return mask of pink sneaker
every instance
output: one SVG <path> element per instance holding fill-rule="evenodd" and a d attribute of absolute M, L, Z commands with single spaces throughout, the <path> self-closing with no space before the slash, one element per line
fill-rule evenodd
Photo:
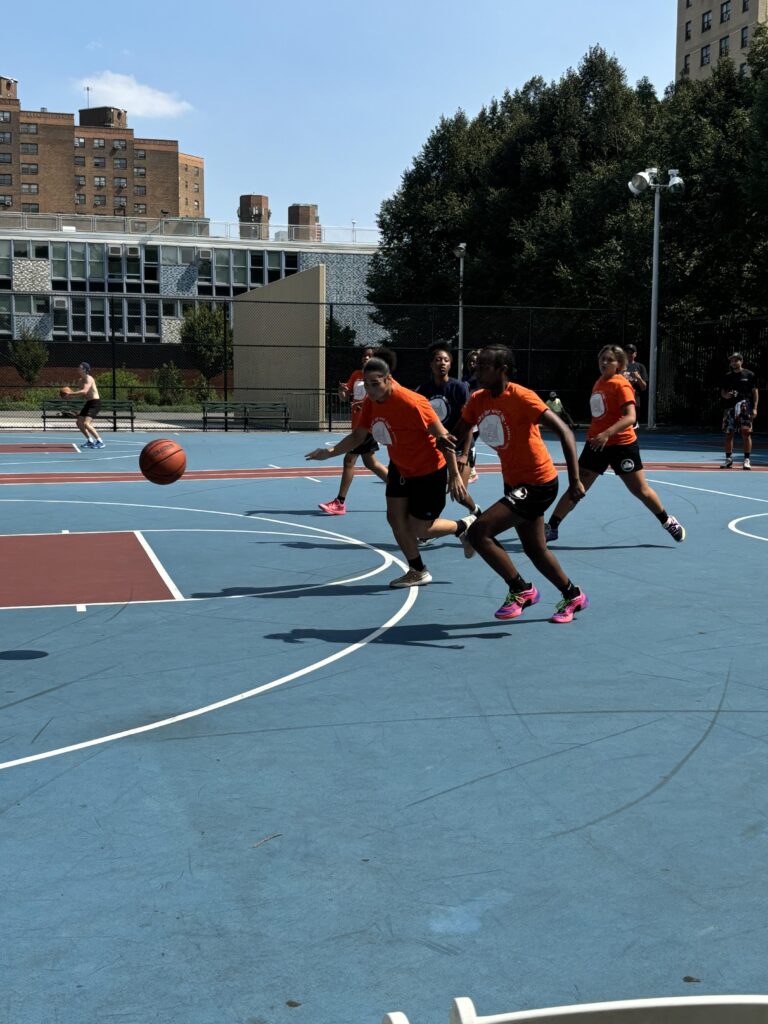
<path fill-rule="evenodd" d="M 318 507 L 327 514 L 332 515 L 344 515 L 346 512 L 346 504 L 337 498 L 325 503 L 319 503 Z"/>
<path fill-rule="evenodd" d="M 531 587 L 523 591 L 515 593 L 510 590 L 507 595 L 502 605 L 495 613 L 496 619 L 506 620 L 513 619 L 520 616 L 523 610 L 527 607 L 535 604 L 540 601 L 540 594 L 533 584 Z"/>
<path fill-rule="evenodd" d="M 567 623 L 573 620 L 575 613 L 585 609 L 590 605 L 587 597 L 583 592 L 569 600 L 565 599 L 561 600 L 556 607 L 555 612 L 549 621 L 555 623 Z"/>

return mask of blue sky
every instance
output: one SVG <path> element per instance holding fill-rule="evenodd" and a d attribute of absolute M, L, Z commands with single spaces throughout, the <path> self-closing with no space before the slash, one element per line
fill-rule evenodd
<path fill-rule="evenodd" d="M 649 0 L 638 6 L 623 0 L 391 0 L 296 0 L 284 4 L 220 0 L 216 5 L 135 0 L 126 6 L 85 1 L 75 6 L 44 0 L 31 36 L 28 9 L 22 4 L 9 5 L 3 16 L 0 73 L 17 79 L 23 108 L 73 112 L 86 105 L 85 82 L 92 84 L 91 105 L 113 104 L 128 109 L 129 125 L 140 136 L 179 139 L 180 149 L 206 160 L 206 213 L 212 219 L 234 221 L 240 193 L 267 193 L 274 224 L 284 224 L 292 202 L 315 202 L 325 225 L 373 227 L 381 201 L 392 193 L 440 117 L 461 108 L 473 116 L 488 101 L 518 87 L 537 73 L 550 81 L 578 62 L 590 46 L 598 43 L 619 60 L 632 84 L 646 74 L 660 93 L 674 77 L 676 0 Z"/>

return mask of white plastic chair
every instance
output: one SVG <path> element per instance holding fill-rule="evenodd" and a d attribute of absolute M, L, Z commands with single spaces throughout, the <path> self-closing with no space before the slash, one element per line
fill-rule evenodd
<path fill-rule="evenodd" d="M 471 999 L 463 997 L 454 1000 L 450 1015 L 450 1024 L 768 1024 L 768 995 L 727 995 L 721 996 L 675 997 L 582 1004 L 512 1012 L 479 1017 Z M 383 1017 L 381 1024 L 409 1024 L 409 1018 L 401 1012 L 391 1012 Z"/>
<path fill-rule="evenodd" d="M 465 997 L 454 999 L 449 1024 L 768 1024 L 768 995 L 726 995 L 720 996 L 674 997 L 582 1004 L 512 1012 L 482 1017 L 478 1015 L 471 999 Z M 395 1019 L 391 1024 L 408 1024 Z"/>

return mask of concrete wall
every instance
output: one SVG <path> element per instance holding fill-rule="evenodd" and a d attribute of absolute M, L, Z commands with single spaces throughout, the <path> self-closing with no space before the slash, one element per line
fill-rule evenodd
<path fill-rule="evenodd" d="M 233 388 L 235 401 L 285 401 L 290 409 L 292 426 L 298 429 L 317 429 L 324 421 L 325 369 L 325 303 L 326 281 L 325 266 L 319 266 L 237 296 L 233 304 Z"/>

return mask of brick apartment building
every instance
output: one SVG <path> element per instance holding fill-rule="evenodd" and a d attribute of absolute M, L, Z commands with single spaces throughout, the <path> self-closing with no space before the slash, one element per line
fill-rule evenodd
<path fill-rule="evenodd" d="M 676 78 L 688 76 L 695 80 L 708 78 L 718 60 L 729 56 L 743 73 L 747 69 L 746 59 L 751 37 L 755 27 L 768 20 L 768 0 L 677 0 Z"/>
<path fill-rule="evenodd" d="M 0 75 L 0 212 L 81 214 L 132 217 L 205 217 L 204 162 L 200 157 L 179 153 L 177 140 L 137 138 L 128 126 L 126 111 L 112 107 L 81 108 L 77 126 L 73 114 L 22 110 L 15 80 Z"/>

